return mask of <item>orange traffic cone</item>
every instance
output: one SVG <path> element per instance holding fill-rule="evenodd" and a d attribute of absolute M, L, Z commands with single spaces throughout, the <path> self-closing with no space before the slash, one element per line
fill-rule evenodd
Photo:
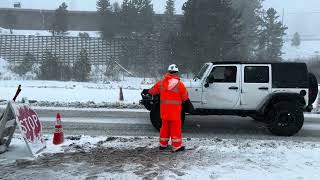
<path fill-rule="evenodd" d="M 54 135 L 53 140 L 53 144 L 58 145 L 63 143 L 64 139 L 64 135 L 62 126 L 61 121 L 61 117 L 59 113 L 56 116 L 56 122 Z"/>

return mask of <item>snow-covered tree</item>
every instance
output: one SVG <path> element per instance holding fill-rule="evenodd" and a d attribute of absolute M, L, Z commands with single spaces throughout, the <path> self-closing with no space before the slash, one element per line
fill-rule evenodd
<path fill-rule="evenodd" d="M 78 61 L 76 61 L 73 67 L 73 75 L 75 80 L 83 82 L 88 81 L 90 76 L 91 69 L 91 65 L 89 61 L 88 53 L 87 53 L 86 49 L 82 49 L 80 53 Z"/>
<path fill-rule="evenodd" d="M 301 38 L 299 33 L 297 32 L 296 32 L 293 37 L 291 45 L 294 46 L 298 47 L 299 45 L 300 47 L 301 42 Z"/>
<path fill-rule="evenodd" d="M 33 54 L 32 54 L 28 52 L 27 52 L 24 57 L 23 60 L 18 66 L 14 67 L 14 72 L 15 72 L 21 76 L 25 75 L 28 72 L 32 71 L 32 68 L 36 59 Z"/>
<path fill-rule="evenodd" d="M 40 71 L 38 75 L 38 78 L 42 80 L 59 80 L 60 78 L 60 73 L 59 64 L 57 56 L 53 55 L 51 52 L 47 51 L 43 56 L 42 62 L 40 66 Z"/>

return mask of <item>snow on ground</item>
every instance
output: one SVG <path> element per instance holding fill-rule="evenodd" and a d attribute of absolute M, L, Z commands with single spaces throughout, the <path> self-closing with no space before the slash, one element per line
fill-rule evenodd
<path fill-rule="evenodd" d="M 148 137 L 101 137 L 79 136 L 69 136 L 63 144 L 58 146 L 53 146 L 51 136 L 46 136 L 47 140 L 47 149 L 42 152 L 37 158 L 33 158 L 28 154 L 23 141 L 19 135 L 15 135 L 11 145 L 9 151 L 4 154 L 0 155 L 0 171 L 4 179 L 13 179 L 37 177 L 42 177 L 50 179 L 57 179 L 62 177 L 65 179 L 84 179 L 88 178 L 99 179 L 140 179 L 144 178 L 151 179 L 235 179 L 242 180 L 258 179 L 262 180 L 277 179 L 319 179 L 320 175 L 319 171 L 320 165 L 320 143 L 314 142 L 259 140 L 223 139 L 216 138 L 206 139 L 184 139 L 187 146 L 187 151 L 173 154 L 168 150 L 160 152 L 157 148 L 157 144 L 158 138 Z"/>
<path fill-rule="evenodd" d="M 120 103 L 119 100 L 120 88 L 121 86 L 123 89 L 124 101 L 121 103 L 126 104 L 138 104 L 141 97 L 140 92 L 145 88 L 149 88 L 152 84 L 152 80 L 146 83 L 142 78 L 125 78 L 125 81 L 111 81 L 107 83 L 92 83 L 72 82 L 50 81 L 18 81 L 16 80 L 0 81 L 0 93 L 1 91 L 0 99 L 5 100 L 10 100 L 13 96 L 15 92 L 18 85 L 21 84 L 22 86 L 22 91 L 17 100 L 21 100 L 21 98 L 25 97 L 29 100 L 34 100 L 43 102 L 39 103 L 45 106 L 46 102 L 49 104 L 55 102 L 63 106 L 64 103 L 70 103 L 75 102 L 84 103 L 88 102 L 92 104 Z"/>
<path fill-rule="evenodd" d="M 17 100 L 19 101 L 23 98 L 28 100 L 37 101 L 34 105 L 45 106 L 74 107 L 92 107 L 96 108 L 101 107 L 112 107 L 116 108 L 122 106 L 130 106 L 133 108 L 137 107 L 141 98 L 140 94 L 143 89 L 151 87 L 155 80 L 150 78 L 140 78 L 126 77 L 119 81 L 91 82 L 76 82 L 52 81 L 30 80 L 21 80 L 25 77 L 20 77 L 10 70 L 10 66 L 8 62 L 1 58 L 0 59 L 0 104 L 5 105 L 7 100 L 11 100 L 19 84 L 22 85 L 22 91 Z M 119 99 L 120 91 L 120 87 L 123 89 L 124 101 L 120 102 Z"/>
<path fill-rule="evenodd" d="M 52 36 L 52 35 L 49 31 L 43 30 L 13 30 L 13 35 L 17 35 L 34 36 Z M 69 36 L 74 37 L 78 37 L 79 35 L 79 33 L 88 33 L 90 37 L 100 37 L 100 33 L 97 31 L 68 31 L 66 35 Z M 10 30 L 6 29 L 0 27 L 0 35 L 11 35 Z"/>
<path fill-rule="evenodd" d="M 284 54 L 283 53 L 282 57 L 287 60 L 290 59 L 299 59 L 297 58 L 305 59 L 320 55 L 320 40 L 312 40 L 308 41 L 301 41 L 301 42 L 300 46 L 296 47 L 291 45 L 291 41 L 287 41 L 285 42 L 282 50 Z"/>

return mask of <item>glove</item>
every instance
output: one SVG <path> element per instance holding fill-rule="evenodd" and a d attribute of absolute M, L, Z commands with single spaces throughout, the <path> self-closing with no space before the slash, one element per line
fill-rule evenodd
<path fill-rule="evenodd" d="M 146 95 L 150 95 L 149 90 L 150 89 L 144 89 L 142 92 L 142 94 Z"/>
<path fill-rule="evenodd" d="M 186 112 L 191 114 L 194 113 L 194 109 L 193 105 L 190 100 L 191 99 L 187 99 L 187 100 L 183 102 L 183 108 L 185 111 Z"/>

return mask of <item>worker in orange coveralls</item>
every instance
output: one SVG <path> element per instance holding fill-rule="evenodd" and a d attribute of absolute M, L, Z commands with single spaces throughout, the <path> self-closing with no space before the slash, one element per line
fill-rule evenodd
<path fill-rule="evenodd" d="M 188 92 L 184 85 L 180 80 L 179 76 L 177 74 L 179 71 L 177 65 L 173 64 L 168 67 L 168 72 L 163 79 L 157 82 L 149 91 L 152 96 L 160 94 L 160 111 L 162 122 L 162 126 L 160 130 L 160 150 L 164 150 L 168 147 L 168 143 L 171 137 L 171 143 L 173 152 L 184 151 L 185 149 L 182 142 L 182 135 L 181 131 L 182 125 L 181 117 L 182 105 L 183 102 L 189 100 Z"/>

